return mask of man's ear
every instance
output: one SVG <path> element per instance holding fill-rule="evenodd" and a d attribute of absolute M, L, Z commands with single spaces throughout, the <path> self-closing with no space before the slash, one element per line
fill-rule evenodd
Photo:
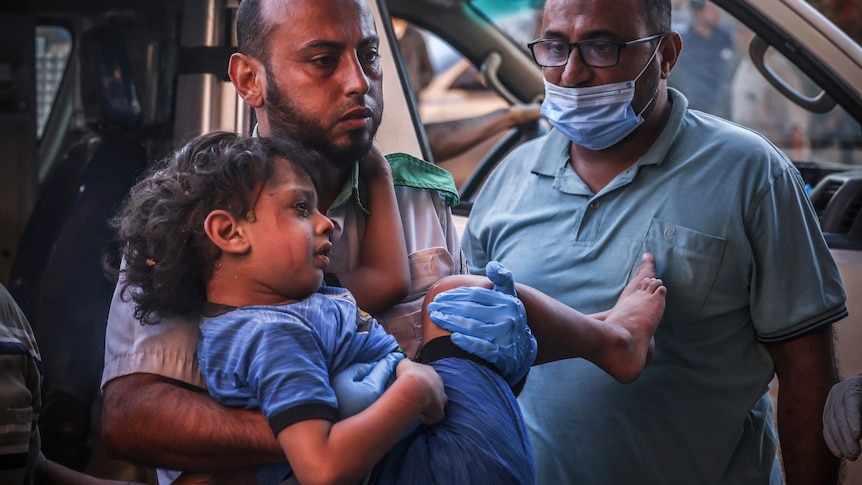
<path fill-rule="evenodd" d="M 240 53 L 235 53 L 231 55 L 228 69 L 229 76 L 238 93 L 251 108 L 259 108 L 263 106 L 266 87 L 266 81 L 265 68 L 261 62 L 250 56 Z"/>
<path fill-rule="evenodd" d="M 204 229 L 210 240 L 223 252 L 233 254 L 240 254 L 248 252 L 250 248 L 250 244 L 246 237 L 244 232 L 232 214 L 224 210 L 215 210 L 210 212 L 204 222 Z"/>
<path fill-rule="evenodd" d="M 680 35 L 676 32 L 671 32 L 663 40 L 659 51 L 661 62 L 661 79 L 667 79 L 678 60 L 681 51 L 683 46 Z"/>

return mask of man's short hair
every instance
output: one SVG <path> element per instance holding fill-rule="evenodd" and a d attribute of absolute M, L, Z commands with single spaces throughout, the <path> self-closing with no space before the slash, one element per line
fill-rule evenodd
<path fill-rule="evenodd" d="M 640 0 L 640 7 L 646 23 L 648 34 L 653 34 L 666 33 L 672 31 L 671 22 L 672 8 L 670 0 Z"/>
<path fill-rule="evenodd" d="M 247 55 L 266 63 L 269 59 L 270 36 L 276 27 L 274 23 L 264 17 L 261 0 L 241 0 L 237 13 L 236 25 L 238 48 L 239 52 Z"/>

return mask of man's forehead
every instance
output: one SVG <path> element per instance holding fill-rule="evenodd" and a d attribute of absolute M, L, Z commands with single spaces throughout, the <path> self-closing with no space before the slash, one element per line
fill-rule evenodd
<path fill-rule="evenodd" d="M 637 12 L 638 0 L 614 0 L 615 4 L 613 9 L 609 8 L 605 0 L 548 0 L 544 9 L 542 23 L 542 31 L 543 35 L 549 32 L 567 34 L 571 31 L 577 31 L 588 36 L 597 35 L 605 35 L 625 32 L 633 28 L 636 29 L 641 20 L 638 15 L 631 15 L 621 16 L 616 13 L 621 10 Z"/>

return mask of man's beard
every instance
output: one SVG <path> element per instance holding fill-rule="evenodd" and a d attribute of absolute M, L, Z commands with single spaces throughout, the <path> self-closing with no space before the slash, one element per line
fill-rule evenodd
<path fill-rule="evenodd" d="M 372 131 L 367 135 L 358 132 L 352 135 L 350 143 L 345 146 L 337 146 L 329 136 L 330 132 L 318 119 L 304 115 L 290 99 L 276 87 L 275 81 L 267 70 L 267 87 L 265 109 L 268 119 L 272 137 L 285 136 L 290 137 L 320 152 L 337 167 L 349 167 L 371 150 L 374 137 L 379 126 L 381 117 L 378 111 L 372 117 Z"/>

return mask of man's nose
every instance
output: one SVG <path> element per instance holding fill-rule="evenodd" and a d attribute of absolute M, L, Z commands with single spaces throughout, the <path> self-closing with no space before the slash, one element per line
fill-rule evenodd
<path fill-rule="evenodd" d="M 370 83 L 368 75 L 363 67 L 362 63 L 358 57 L 356 52 L 345 54 L 346 60 L 343 65 L 342 73 L 345 90 L 348 94 L 364 94 L 368 92 L 370 88 Z"/>
<path fill-rule="evenodd" d="M 576 87 L 582 85 L 592 77 L 592 73 L 591 68 L 584 63 L 577 46 L 570 51 L 567 63 L 562 69 L 558 85 L 565 87 Z"/>

